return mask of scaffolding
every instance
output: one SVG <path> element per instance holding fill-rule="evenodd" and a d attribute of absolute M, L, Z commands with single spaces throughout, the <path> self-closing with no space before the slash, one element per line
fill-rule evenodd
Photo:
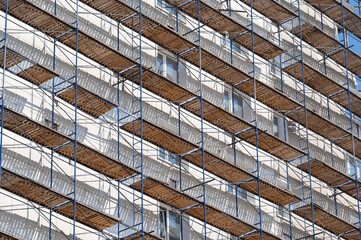
<path fill-rule="evenodd" d="M 0 239 L 194 239 L 361 239 L 360 179 L 361 171 L 361 95 L 357 90 L 361 69 L 361 57 L 350 42 L 361 42 L 361 18 L 349 1 L 339 0 L 106 0 L 0 0 L 1 20 L 0 39 L 0 65 L 2 69 L 0 159 L 0 194 L 5 200 L 0 206 Z"/>

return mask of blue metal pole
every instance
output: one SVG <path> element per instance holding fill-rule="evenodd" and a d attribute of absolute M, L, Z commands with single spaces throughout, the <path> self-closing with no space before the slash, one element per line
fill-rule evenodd
<path fill-rule="evenodd" d="M 262 220 L 261 196 L 260 181 L 260 165 L 259 154 L 258 133 L 257 110 L 257 102 L 256 104 L 257 97 L 255 75 L 255 69 L 256 71 L 255 64 L 255 60 L 254 39 L 254 29 L 253 8 L 253 0 L 250 0 L 251 14 L 251 24 L 252 44 L 252 70 L 253 80 L 254 100 L 255 121 L 256 150 L 257 168 L 257 172 L 258 192 L 258 196 L 259 204 L 258 202 L 259 208 L 259 227 L 261 239 L 263 239 L 263 232 L 262 225 L 263 227 Z"/>
<path fill-rule="evenodd" d="M 203 100 L 202 73 L 202 63 L 201 42 L 201 36 L 200 9 L 200 0 L 197 0 L 198 20 L 198 46 L 199 56 L 199 71 L 200 91 L 200 98 L 201 118 L 201 137 L 202 157 L 202 164 L 203 184 L 203 204 L 204 224 L 204 230 L 205 238 L 203 239 L 207 240 L 207 226 L 206 205 L 206 195 L 205 174 L 205 162 L 204 141 L 204 132 L 203 111 Z"/>
<path fill-rule="evenodd" d="M 143 111 L 142 105 L 143 107 L 142 79 L 142 5 L 142 1 L 140 0 L 139 3 L 139 50 L 140 48 L 139 55 L 140 53 L 139 57 L 140 83 L 140 109 L 141 129 L 141 134 L 140 143 L 141 151 L 140 149 L 141 163 L 141 224 L 142 240 L 144 240 L 144 188 L 144 174 L 143 143 Z"/>
<path fill-rule="evenodd" d="M 73 217 L 73 240 L 76 240 L 75 234 L 76 232 L 76 225 L 75 227 L 76 219 L 76 192 L 77 168 L 76 170 L 77 162 L 77 108 L 78 91 L 77 93 L 78 87 L 78 58 L 79 38 L 79 0 L 77 0 L 76 3 L 76 41 L 75 72 L 75 95 L 74 124 L 75 124 L 74 131 L 74 161 L 74 190 L 73 194 L 74 198 L 73 203 L 74 208 L 73 211 L 74 216 Z"/>
<path fill-rule="evenodd" d="M 118 74 L 117 78 L 118 82 L 117 89 L 117 160 L 120 161 L 120 111 L 119 107 L 120 103 L 120 87 L 119 78 L 120 76 Z M 119 220 L 120 218 L 120 181 L 118 181 L 117 186 L 117 216 Z M 120 48 L 120 24 L 118 21 L 117 28 L 117 49 L 119 52 Z M 117 236 L 119 240 L 120 238 L 120 222 L 118 222 L 117 225 Z"/>
<path fill-rule="evenodd" d="M 7 33 L 8 27 L 7 29 L 8 13 L 8 0 L 6 0 L 5 20 L 5 26 L 4 47 L 3 66 L 3 74 L 2 85 L 1 108 L 2 108 L 1 115 L 1 127 L 0 146 L 0 187 L 1 185 L 1 176 L 2 162 L 3 142 L 4 121 L 4 106 L 5 86 L 6 64 L 7 44 Z"/>
<path fill-rule="evenodd" d="M 344 15 L 343 0 L 341 0 L 340 5 L 341 3 L 342 23 L 342 28 L 344 53 L 346 69 L 347 89 L 348 96 L 349 108 L 350 127 L 352 142 L 352 151 L 354 164 L 355 168 L 359 165 L 357 163 L 356 165 L 355 146 L 354 140 L 353 123 L 353 118 L 351 101 L 350 82 L 348 70 L 347 52 L 346 50 L 347 46 L 345 25 L 344 20 Z M 357 200 L 358 218 L 359 232 L 361 236 L 361 215 L 359 193 L 358 172 L 356 169 L 354 179 L 355 177 L 355 181 Z"/>
<path fill-rule="evenodd" d="M 51 121 L 52 125 L 52 128 L 54 128 L 54 121 L 55 101 L 55 78 L 53 78 L 52 81 L 52 117 Z M 52 148 L 51 153 L 51 160 L 50 179 L 50 188 L 53 188 L 53 174 L 54 156 L 54 152 Z M 53 63 L 52 70 L 55 71 L 56 69 L 56 39 L 54 39 L 53 48 Z M 52 209 L 50 209 L 49 220 L 49 240 L 53 239 L 52 238 L 52 227 L 51 229 L 52 223 Z M 57 11 L 57 0 L 55 0 L 54 3 L 54 14 L 56 17 Z"/>
<path fill-rule="evenodd" d="M 306 141 L 307 154 L 308 160 L 308 165 L 309 171 L 308 175 L 309 179 L 310 195 L 311 202 L 312 216 L 312 233 L 313 239 L 317 239 L 315 237 L 315 219 L 314 212 L 313 191 L 312 187 L 311 170 L 311 159 L 309 147 L 309 143 L 308 122 L 307 112 L 306 101 L 306 88 L 305 79 L 304 68 L 303 49 L 302 28 L 301 11 L 300 0 L 298 0 L 298 23 L 300 31 L 300 45 L 301 53 L 300 53 L 302 68 L 302 73 L 303 93 L 303 100 L 305 116 Z M 307 233 L 307 228 L 305 230 Z"/>

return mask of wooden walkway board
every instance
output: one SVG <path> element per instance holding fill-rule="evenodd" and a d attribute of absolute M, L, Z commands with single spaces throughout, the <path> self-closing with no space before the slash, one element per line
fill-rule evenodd
<path fill-rule="evenodd" d="M 185 209 L 185 213 L 198 219 L 204 221 L 203 205 L 202 202 L 178 190 L 171 188 L 164 183 L 159 181 L 152 178 L 147 178 L 143 180 L 143 189 L 144 193 L 154 198 L 180 210 Z M 206 205 L 206 219 L 208 223 L 220 229 L 230 233 L 235 236 L 240 236 L 245 234 L 257 229 L 251 225 L 216 208 L 208 205 Z M 136 189 L 137 191 L 141 191 L 141 180 L 135 183 L 130 185 L 130 187 Z M 272 239 L 278 239 L 274 235 Z M 273 236 L 269 234 L 268 236 Z"/>
<path fill-rule="evenodd" d="M 316 205 L 314 205 L 314 210 L 313 212 L 315 223 L 316 224 L 325 229 L 337 235 L 358 229 L 356 227 L 349 223 L 332 214 L 325 211 L 320 207 Z M 309 220 L 310 221 L 312 221 L 312 206 L 310 205 L 306 205 L 292 211 L 294 213 L 300 216 Z M 346 235 L 344 238 L 349 239 L 361 239 L 359 238 L 354 238 Z"/>
<path fill-rule="evenodd" d="M 115 104 L 112 104 L 98 95 L 80 86 L 78 86 L 77 103 L 78 108 L 92 116 L 96 118 L 97 118 L 106 113 L 114 108 L 115 108 Z M 75 105 L 75 94 L 76 96 L 75 86 L 73 86 L 58 94 L 58 96 L 67 102 L 73 105 Z"/>
<path fill-rule="evenodd" d="M 190 49 L 195 46 L 195 44 L 184 38 L 170 28 L 164 26 L 160 23 L 147 16 L 142 12 L 142 34 L 156 43 L 161 46 L 169 50 L 178 54 Z M 139 15 L 137 15 L 139 11 L 128 5 L 124 2 L 117 0 L 100 0 L 96 1 L 90 0 L 80 0 L 84 3 L 118 22 L 122 22 L 126 26 L 134 30 L 135 31 L 139 32 L 140 26 L 138 25 L 139 21 Z M 133 15 L 135 17 L 128 17 Z"/>
<path fill-rule="evenodd" d="M 115 70 L 119 71 L 120 65 L 112 65 L 115 60 L 116 64 L 120 62 L 123 67 L 124 63 L 128 68 L 137 66 L 133 61 L 127 58 L 116 51 L 105 46 L 86 35 L 81 32 L 80 33 L 81 42 L 85 42 L 89 44 L 84 46 L 88 49 L 83 51 L 81 45 L 79 48 L 81 52 L 87 55 L 95 61 L 111 68 L 118 68 Z M 190 99 L 195 94 L 189 93 L 184 96 L 182 95 L 186 89 L 180 87 L 174 90 L 178 94 L 170 95 L 174 92 L 167 92 L 173 84 L 170 83 L 172 82 L 160 81 L 165 79 L 153 72 L 149 70 L 143 74 L 143 87 L 149 87 L 151 91 L 156 92 L 160 89 L 165 94 L 171 98 L 175 102 L 179 102 Z M 257 97 L 260 101 L 275 105 L 280 108 L 291 110 L 298 106 L 295 102 L 290 100 L 280 92 L 257 81 Z M 211 72 L 218 66 L 224 70 L 217 69 L 219 77 L 221 77 L 233 85 L 245 79 L 250 79 L 250 76 L 241 72 L 235 68 L 228 66 L 220 61 L 219 65 L 205 64 Z M 63 26 L 69 27 L 67 24 L 46 12 L 42 12 L 30 3 L 25 0 L 14 0 L 31 5 L 27 9 L 33 9 L 37 10 L 38 14 L 42 16 L 46 19 L 50 18 L 54 21 Z M 67 34 L 57 39 L 65 44 L 74 48 L 75 44 L 73 34 Z M 122 74 L 129 79 L 134 79 L 136 83 L 139 80 L 139 68 L 137 67 Z M 237 88 L 253 95 L 253 82 L 247 81 L 246 83 L 237 85 Z M 112 60 L 106 61 L 100 61 L 99 54 L 103 54 L 105 58 L 110 55 Z M 89 50 L 88 45 L 93 46 L 90 48 L 98 54 L 95 55 L 87 51 Z M 19 14 L 15 17 L 22 19 L 23 16 Z M 99 46 L 99 53 L 93 49 L 98 49 L 97 46 Z M 195 62 L 198 62 L 198 53 L 196 58 Z M 283 146 L 287 149 L 287 144 Z M 13 14 L 11 10 L 9 14 Z M 192 58 L 196 55 L 192 54 Z M 135 78 L 131 77 L 135 74 Z M 209 53 L 203 52 L 207 55 Z"/>
<path fill-rule="evenodd" d="M 241 131 L 254 126 L 244 120 L 213 104 L 203 99 L 203 117 L 204 119 L 220 128 L 225 130 L 234 134 Z M 183 108 L 189 111 L 198 116 L 201 116 L 201 103 L 200 98 L 196 98 L 182 105 Z"/>
<path fill-rule="evenodd" d="M 242 25 L 230 17 L 209 5 L 203 1 L 200 1 L 200 21 L 204 24 L 208 26 L 218 32 L 224 34 L 224 31 L 228 33 L 230 38 L 234 38 L 234 41 L 238 43 L 248 49 L 252 51 L 252 35 L 250 29 Z M 278 56 L 283 53 L 282 49 L 259 34 L 255 33 L 254 36 L 254 50 L 256 54 L 268 60 L 272 59 Z M 188 1 L 169 0 L 167 1 L 178 7 L 181 5 L 180 10 L 184 11 L 187 14 L 195 19 L 198 19 L 198 8 L 197 1 L 190 1 L 186 4 L 182 5 L 184 3 Z"/>
<path fill-rule="evenodd" d="M 178 209 L 185 209 L 199 203 L 196 199 L 185 194 L 166 185 L 166 184 L 152 178 L 145 178 L 143 181 L 143 189 L 144 193 L 153 198 L 157 200 L 170 205 Z M 139 181 L 129 186 L 139 191 L 141 190 L 141 181 Z"/>
<path fill-rule="evenodd" d="M 44 125 L 34 121 L 27 117 L 13 111 L 9 109 L 5 108 L 4 123 L 4 127 L 9 130 L 28 139 L 37 143 L 50 149 L 55 149 L 56 152 L 70 159 L 74 159 L 75 152 L 73 139 Z M 114 179 L 122 179 L 137 173 L 137 171 L 109 157 L 78 142 L 77 145 L 77 161 L 94 170 L 106 174 Z M 59 146 L 63 147 L 57 148 Z"/>
<path fill-rule="evenodd" d="M 297 16 L 295 13 L 288 8 L 284 6 L 278 2 L 274 0 L 253 0 L 252 3 L 253 8 L 264 15 L 271 19 L 273 21 L 279 23 L 279 24 Z M 242 0 L 242 2 L 243 2 L 250 6 L 251 5 L 250 0 Z"/>
<path fill-rule="evenodd" d="M 302 105 L 293 100 L 288 97 L 283 93 L 276 89 L 256 79 L 256 99 L 269 107 L 278 111 L 282 113 L 286 113 L 297 109 L 302 106 Z M 251 78 L 250 80 L 233 86 L 251 97 L 254 97 L 254 86 L 253 81 Z"/>
<path fill-rule="evenodd" d="M 310 160 L 311 172 L 313 176 L 317 178 L 326 183 L 332 187 L 336 187 L 342 191 L 353 197 L 357 198 L 356 187 L 355 182 L 353 178 L 333 168 L 328 164 L 316 159 Z M 296 167 L 300 169 L 309 174 L 309 169 L 308 162 L 299 165 Z M 359 191 L 361 196 L 361 190 L 359 186 Z M 361 182 L 359 182 L 360 187 Z"/>
<path fill-rule="evenodd" d="M 173 153 L 178 155 L 187 154 L 182 158 L 197 166 L 202 168 L 203 164 L 202 153 L 198 146 L 189 142 L 188 141 L 165 130 L 143 119 L 143 135 L 144 139 Z M 249 180 L 256 179 L 255 175 L 243 170 L 237 166 L 230 163 L 222 159 L 207 151 L 205 151 L 205 169 L 221 178 L 233 183 L 243 183 L 241 187 L 255 194 L 258 194 L 258 185 L 257 181 L 245 182 Z M 298 199 L 295 195 L 286 190 L 280 188 L 261 179 L 261 195 L 273 203 L 280 205 L 285 205 L 297 201 Z M 140 120 L 136 120 L 136 121 L 124 126 L 123 129 L 129 132 L 133 132 L 139 136 L 140 132 Z"/>
<path fill-rule="evenodd" d="M 301 28 L 302 30 L 302 39 L 322 52 L 327 54 L 327 56 L 342 66 L 346 68 L 345 54 L 342 43 L 330 36 L 320 29 L 314 26 L 304 23 Z M 348 47 L 346 50 L 347 56 L 347 60 L 348 70 L 354 73 L 359 76 L 361 75 L 361 66 L 360 68 L 361 61 L 361 57 L 350 49 Z M 298 26 L 292 30 L 295 34 L 295 35 L 300 36 L 299 26 Z"/>
<path fill-rule="evenodd" d="M 347 64 L 348 70 L 352 72 L 358 76 L 361 76 L 361 58 L 358 54 L 354 52 L 349 49 L 346 50 L 347 60 Z M 333 60 L 346 68 L 346 62 L 345 53 L 343 48 L 341 48 L 328 54 L 328 56 L 332 58 Z"/>
<path fill-rule="evenodd" d="M 165 27 L 160 23 L 149 17 L 144 15 L 141 17 L 145 27 L 142 31 L 142 34 L 158 44 L 178 54 L 179 54 L 197 45 L 180 36 L 172 29 Z M 201 10 L 202 12 L 201 18 L 217 30 L 226 31 L 230 33 L 230 37 L 235 37 L 243 33 L 243 35 L 234 40 L 251 51 L 252 49 L 251 34 L 248 32 L 251 30 L 238 23 L 224 14 L 216 10 L 203 2 L 201 2 L 202 6 Z M 121 22 L 128 27 L 139 31 L 139 27 L 137 24 L 140 18 L 126 18 L 139 12 L 121 1 L 115 0 L 107 1 L 103 0 L 95 2 L 88 0 L 81 0 L 86 4 L 103 13 L 117 21 Z M 282 50 L 276 45 L 272 43 L 265 38 L 255 33 L 255 53 L 268 60 L 282 54 Z M 193 4 L 189 4 L 185 9 L 193 17 L 197 17 L 194 14 Z M 189 11 L 189 6 L 193 10 Z M 213 23 L 218 21 L 218 24 Z M 214 21 L 210 21 L 211 18 Z"/>
<path fill-rule="evenodd" d="M 30 140 L 38 143 L 51 149 L 53 149 L 58 146 L 60 146 L 72 140 L 66 136 L 61 135 L 52 129 L 34 121 L 7 108 L 5 108 L 4 117 L 4 127 L 9 130 L 21 136 Z"/>
<path fill-rule="evenodd" d="M 142 86 L 148 90 L 176 104 L 180 104 L 196 96 L 196 94 L 191 92 L 182 86 L 154 72 L 149 71 L 145 71 L 142 75 Z M 130 80 L 133 80 L 135 83 L 140 84 L 140 79 L 139 74 L 133 75 L 132 71 L 128 71 L 127 73 L 122 74 L 122 76 Z"/>
<path fill-rule="evenodd" d="M 39 85 L 53 78 L 58 76 L 58 74 L 51 70 L 45 67 L 38 64 L 33 64 L 32 66 L 25 69 L 22 69 L 22 71 L 17 72 L 17 75 L 34 84 Z M 25 61 L 29 61 L 30 60 L 15 51 L 11 49 L 7 48 L 6 56 L 7 54 L 6 63 L 6 69 L 8 69 L 20 63 Z M 0 50 L 0 66 L 3 67 L 3 58 L 4 50 L 2 47 Z"/>
<path fill-rule="evenodd" d="M 57 39 L 64 44 L 74 49 L 76 48 L 76 33 L 75 28 L 71 25 L 51 14 L 43 10 L 27 0 L 9 0 L 9 14 L 37 29 L 42 31 L 52 37 Z M 89 57 L 100 64 L 105 65 L 111 69 L 118 72 L 128 69 L 137 65 L 135 61 L 127 58 L 117 51 L 102 43 L 94 38 L 87 35 L 80 30 L 78 34 L 79 38 L 78 45 L 79 52 Z M 5 1 L 0 1 L 0 9 L 5 11 Z"/>
<path fill-rule="evenodd" d="M 119 220 L 118 220 L 113 217 L 111 217 L 99 212 L 94 209 L 89 207 L 82 204 L 76 203 L 76 220 L 92 228 L 94 228 L 100 230 L 104 230 L 118 223 Z M 74 209 L 73 202 L 69 202 L 69 203 L 62 205 L 59 207 L 55 209 L 55 211 L 71 219 L 73 218 L 73 214 Z"/>
<path fill-rule="evenodd" d="M 136 233 L 124 238 L 121 239 L 124 240 L 143 240 L 141 239 L 148 240 L 161 240 L 164 238 L 160 238 L 150 233 L 146 232 L 144 234 L 144 238 L 142 238 L 142 232 L 137 232 L 139 233 Z"/>
<path fill-rule="evenodd" d="M 23 71 L 19 72 L 17 75 L 27 80 L 28 81 L 37 85 L 39 85 L 50 80 L 51 79 L 58 76 L 57 74 L 50 70 L 40 65 L 34 65 L 28 68 Z"/>
<path fill-rule="evenodd" d="M 325 53 L 342 46 L 342 45 L 339 41 L 332 37 L 328 35 L 317 27 L 304 22 L 301 26 L 302 36 L 302 40 L 306 41 L 306 42 L 320 50 L 321 52 Z M 300 37 L 300 29 L 298 24 L 296 27 L 291 30 L 296 36 Z"/>
<path fill-rule="evenodd" d="M 0 240 L 20 240 L 20 238 L 14 236 L 4 231 L 0 230 Z"/>
<path fill-rule="evenodd" d="M 236 116 L 205 100 L 203 100 L 203 118 L 208 121 L 220 128 L 232 133 L 235 134 L 248 129 L 250 130 L 237 135 L 240 138 L 254 145 L 256 144 L 256 138 L 254 129 L 250 129 L 250 128 L 255 126 Z M 304 155 L 304 153 L 298 149 L 288 144 L 280 139 L 273 136 L 267 133 L 261 133 L 263 136 L 258 139 L 259 143 L 259 147 L 263 150 L 273 155 L 285 160 L 290 160 L 300 156 Z M 182 105 L 182 107 L 198 116 L 201 116 L 200 98 L 195 98 L 195 99 L 186 103 Z M 285 101 L 283 102 L 287 104 L 289 102 Z M 261 88 L 265 90 L 269 88 Z"/>
<path fill-rule="evenodd" d="M 6 64 L 5 68 L 7 69 L 12 67 L 26 60 L 20 56 L 21 55 L 16 54 L 8 48 L 7 47 L 6 56 L 6 60 L 5 58 Z M 4 47 L 0 48 L 0 66 L 3 67 L 4 65 Z"/>
<path fill-rule="evenodd" d="M 342 26 L 342 14 L 340 2 L 336 0 L 305 0 L 314 7 L 319 10 Z M 361 38 L 361 18 L 355 13 L 348 9 L 349 8 L 344 7 L 343 10 L 343 14 L 345 26 L 345 28 L 359 38 Z"/>
<path fill-rule="evenodd" d="M 349 108 L 347 90 L 342 84 L 338 83 L 312 67 L 304 62 L 304 70 L 305 80 L 306 84 L 315 90 L 327 97 L 331 96 L 330 98 L 342 106 L 347 109 Z M 361 117 L 361 95 L 351 92 L 352 112 L 357 115 Z M 284 69 L 289 75 L 294 76 L 296 71 L 296 78 L 303 82 L 302 73 L 302 65 L 299 61 L 298 63 L 289 66 Z"/>
<path fill-rule="evenodd" d="M 72 219 L 74 212 L 72 199 L 51 189 L 46 186 L 8 170 L 2 167 L 1 182 L 1 187 L 13 193 L 26 198 L 39 205 L 54 209 L 54 211 L 67 217 Z M 76 213 L 76 220 L 92 228 L 103 230 L 114 225 L 120 220 L 89 207 L 77 202 L 76 205 L 77 210 Z"/>
<path fill-rule="evenodd" d="M 258 147 L 263 150 L 281 159 L 286 161 L 294 159 L 301 156 L 305 155 L 305 153 L 299 149 L 290 145 L 277 137 L 276 137 L 261 130 L 258 131 L 258 136 L 256 136 L 256 132 L 254 128 L 237 135 L 237 137 L 250 143 L 255 146 L 258 140 Z"/>

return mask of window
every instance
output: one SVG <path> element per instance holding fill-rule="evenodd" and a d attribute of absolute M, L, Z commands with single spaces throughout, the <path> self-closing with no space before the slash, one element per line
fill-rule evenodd
<path fill-rule="evenodd" d="M 279 137 L 279 121 L 278 117 L 274 116 L 273 119 L 273 135 L 277 137 Z"/>
<path fill-rule="evenodd" d="M 164 159 L 166 159 L 166 152 L 163 148 L 159 148 L 159 153 L 158 151 L 159 155 L 158 154 L 159 158 Z"/>
<path fill-rule="evenodd" d="M 157 72 L 158 73 L 164 76 L 165 76 L 175 82 L 179 81 L 178 80 L 178 74 L 177 61 L 167 56 L 160 54 L 158 54 L 157 58 L 157 62 L 156 66 Z"/>
<path fill-rule="evenodd" d="M 161 238 L 165 238 L 167 234 L 167 210 L 163 208 L 160 208 L 159 215 L 159 224 L 160 236 Z"/>
<path fill-rule="evenodd" d="M 281 218 L 288 219 L 289 219 L 289 216 L 286 210 L 287 209 L 285 209 L 281 206 L 277 206 L 277 216 Z"/>
<path fill-rule="evenodd" d="M 233 109 L 233 113 L 238 116 L 242 118 L 243 118 L 243 99 L 238 95 L 233 94 L 233 102 L 234 104 Z"/>
<path fill-rule="evenodd" d="M 230 108 L 229 104 L 230 106 L 229 101 L 230 98 L 229 97 L 229 92 L 228 91 L 224 91 L 224 103 L 225 109 L 229 111 Z"/>
<path fill-rule="evenodd" d="M 346 156 L 346 166 L 347 172 L 351 177 L 355 177 L 356 172 L 356 168 L 354 163 L 354 159 L 352 157 Z"/>
<path fill-rule="evenodd" d="M 222 35 L 222 45 L 228 47 L 232 49 L 232 52 L 236 52 L 240 54 L 242 54 L 242 47 L 241 45 L 237 43 L 232 40 L 230 40 L 229 41 L 228 36 Z"/>
<path fill-rule="evenodd" d="M 161 0 L 157 0 L 157 6 L 165 10 L 169 13 L 174 14 L 172 15 L 176 15 L 176 13 L 175 8 L 170 5 L 170 4 L 165 1 Z"/>
<path fill-rule="evenodd" d="M 245 189 L 238 187 L 237 188 L 237 196 L 243 198 L 243 199 L 247 199 L 247 191 Z M 228 184 L 228 192 L 234 193 L 235 195 L 235 188 L 236 188 L 233 184 L 229 183 Z"/>
<path fill-rule="evenodd" d="M 158 157 L 164 160 L 166 160 L 174 164 L 179 166 L 181 164 L 180 157 L 169 152 L 162 148 L 159 148 L 158 153 Z"/>
<path fill-rule="evenodd" d="M 46 126 L 47 126 L 56 130 L 57 130 L 59 125 L 54 122 L 52 126 L 52 121 L 48 119 L 45 119 L 44 121 Z"/>
<path fill-rule="evenodd" d="M 175 212 L 169 211 L 164 208 L 160 208 L 159 215 L 159 225 L 160 237 L 165 239 L 168 240 L 179 240 L 181 237 L 181 226 L 180 228 L 181 222 L 181 216 Z"/>
<path fill-rule="evenodd" d="M 270 61 L 270 73 L 279 77 L 281 76 L 280 65 L 280 59 L 281 58 L 277 57 L 271 60 Z"/>
<path fill-rule="evenodd" d="M 175 189 L 177 189 L 177 181 L 176 180 L 170 179 L 170 187 L 171 187 Z"/>

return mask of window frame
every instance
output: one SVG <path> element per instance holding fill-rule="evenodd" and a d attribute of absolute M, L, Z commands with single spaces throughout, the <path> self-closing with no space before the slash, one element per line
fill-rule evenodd
<path fill-rule="evenodd" d="M 182 232 L 181 231 L 181 226 L 182 218 L 180 214 L 164 207 L 160 206 L 159 205 L 158 216 L 158 226 L 159 236 L 165 239 L 166 240 L 173 240 L 177 238 L 176 240 L 180 240 Z M 174 221 L 179 223 L 175 227 L 178 228 L 179 236 L 174 238 L 175 237 L 171 238 L 171 230 L 170 232 L 171 227 L 174 227 L 174 222 L 172 222 L 171 224 L 171 215 L 176 217 L 176 221 Z"/>

